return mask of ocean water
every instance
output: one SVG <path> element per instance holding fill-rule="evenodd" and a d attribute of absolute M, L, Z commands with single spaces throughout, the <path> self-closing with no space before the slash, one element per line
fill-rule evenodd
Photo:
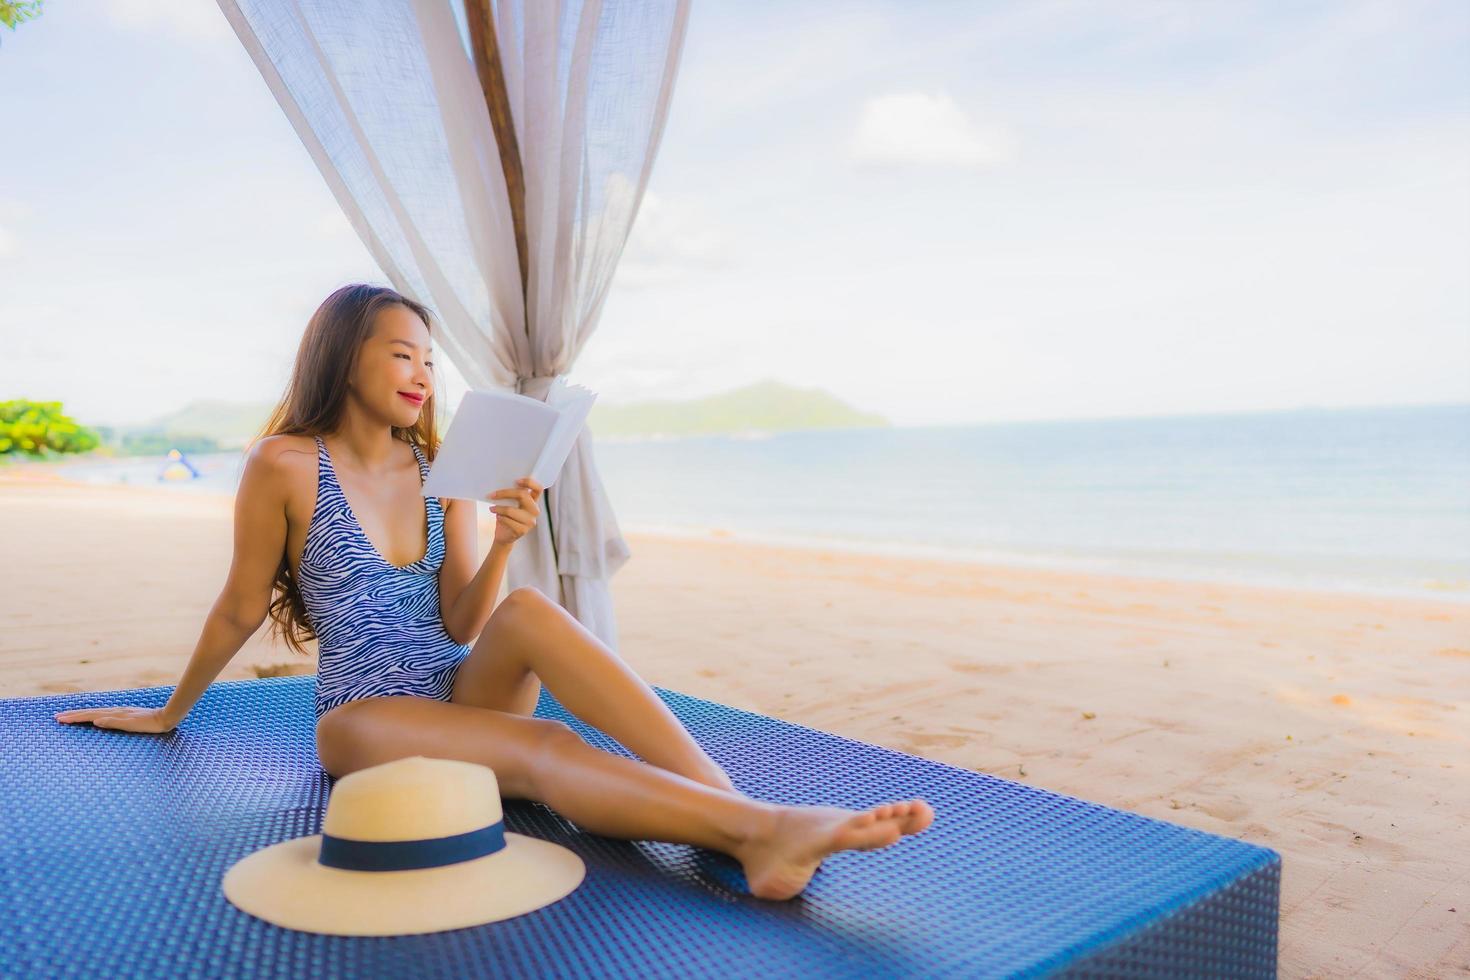
<path fill-rule="evenodd" d="M 1003 562 L 1138 575 L 1314 588 L 1470 602 L 1470 404 L 803 432 L 749 438 L 715 437 L 597 441 L 595 454 L 622 530 L 704 535 L 719 527 L 737 538 L 875 553 Z M 93 463 L 81 460 L 60 467 L 74 480 L 154 483 L 163 461 Z M 232 492 L 238 478 L 238 452 L 190 457 L 201 477 L 168 485 L 182 491 Z"/>

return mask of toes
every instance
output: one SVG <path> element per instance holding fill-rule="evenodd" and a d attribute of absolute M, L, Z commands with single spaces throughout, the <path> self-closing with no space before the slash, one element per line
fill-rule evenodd
<path fill-rule="evenodd" d="M 880 849 L 891 845 L 902 837 L 902 831 L 896 824 L 890 823 L 884 826 L 880 835 L 876 836 L 872 843 L 866 849 Z"/>
<path fill-rule="evenodd" d="M 911 813 L 906 830 L 910 833 L 916 833 L 925 829 L 932 824 L 934 814 L 932 809 L 925 801 L 915 801 L 911 809 Z"/>

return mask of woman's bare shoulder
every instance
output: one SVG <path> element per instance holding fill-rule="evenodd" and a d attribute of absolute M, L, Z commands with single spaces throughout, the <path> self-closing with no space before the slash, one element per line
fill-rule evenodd
<path fill-rule="evenodd" d="M 264 471 L 288 489 L 308 478 L 314 481 L 316 469 L 317 451 L 314 437 L 310 435 L 290 434 L 277 434 L 263 437 L 252 445 L 248 456 L 262 464 Z"/>
<path fill-rule="evenodd" d="M 272 464 L 289 466 L 296 465 L 303 457 L 314 462 L 317 456 L 315 439 L 312 435 L 292 434 L 278 434 L 262 437 L 253 444 L 250 452 Z"/>

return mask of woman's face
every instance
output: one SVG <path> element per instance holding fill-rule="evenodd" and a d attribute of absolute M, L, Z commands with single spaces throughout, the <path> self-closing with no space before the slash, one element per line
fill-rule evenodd
<path fill-rule="evenodd" d="M 423 404 L 433 393 L 433 353 L 430 349 L 430 334 L 422 319 L 404 305 L 395 304 L 377 312 L 373 333 L 363 342 L 350 384 L 352 391 L 368 409 L 398 427 L 411 427 L 418 420 Z"/>

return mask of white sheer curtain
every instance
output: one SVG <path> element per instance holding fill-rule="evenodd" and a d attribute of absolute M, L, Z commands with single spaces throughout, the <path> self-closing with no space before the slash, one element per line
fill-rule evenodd
<path fill-rule="evenodd" d="M 443 322 L 438 344 L 473 388 L 502 387 L 543 399 L 570 369 L 596 326 L 613 274 L 646 187 L 664 126 L 686 31 L 690 0 L 500 0 L 489 7 L 524 183 L 525 295 L 506 171 L 473 55 L 473 36 L 459 0 L 218 0 L 221 8 L 320 170 L 352 225 L 396 289 L 430 306 Z M 617 636 L 608 580 L 630 556 L 596 469 L 591 438 L 585 429 L 545 499 L 535 532 L 517 542 L 506 574 L 509 588 L 532 585 L 563 604 L 583 625 L 614 649 Z"/>

